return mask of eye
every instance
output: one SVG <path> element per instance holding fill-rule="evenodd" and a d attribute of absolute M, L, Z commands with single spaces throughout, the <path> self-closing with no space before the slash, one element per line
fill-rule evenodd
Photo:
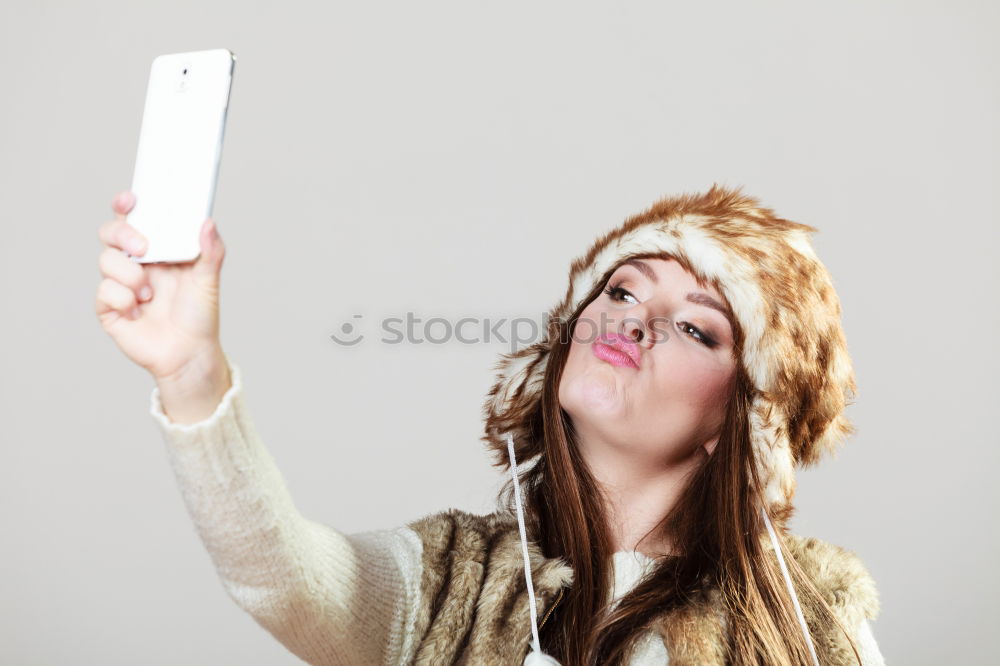
<path fill-rule="evenodd" d="M 608 295 L 611 300 L 617 302 L 621 302 L 627 296 L 637 303 L 637 301 L 631 293 L 617 285 L 613 286 L 609 285 L 603 292 Z"/>
<path fill-rule="evenodd" d="M 710 348 L 715 347 L 717 342 L 693 325 L 687 322 L 682 321 L 678 323 L 678 327 L 683 331 L 694 331 L 695 335 L 689 334 L 703 344 Z"/>

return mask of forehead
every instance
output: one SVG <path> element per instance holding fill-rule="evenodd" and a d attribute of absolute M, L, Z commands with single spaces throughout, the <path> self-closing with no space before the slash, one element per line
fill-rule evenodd
<path fill-rule="evenodd" d="M 625 259 L 616 271 L 628 267 L 637 271 L 662 288 L 666 284 L 680 285 L 692 289 L 697 288 L 725 302 L 725 299 L 711 283 L 701 280 L 673 257 L 655 256 L 636 256 Z"/>

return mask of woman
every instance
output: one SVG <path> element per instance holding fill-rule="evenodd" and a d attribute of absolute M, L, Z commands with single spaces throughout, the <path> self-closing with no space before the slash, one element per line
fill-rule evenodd
<path fill-rule="evenodd" d="M 883 664 L 869 624 L 880 612 L 876 585 L 856 554 L 837 546 L 786 532 L 793 511 L 794 465 L 814 464 L 853 431 L 843 412 L 856 388 L 840 320 L 840 306 L 829 275 L 812 250 L 808 226 L 783 219 L 737 190 L 714 186 L 705 194 L 666 198 L 601 237 L 571 266 L 567 295 L 549 313 L 546 339 L 500 359 L 497 378 L 484 406 L 487 445 L 511 475 L 493 513 L 481 516 L 450 508 L 399 528 L 346 535 L 300 516 L 249 417 L 239 367 L 222 351 L 218 337 L 218 291 L 224 247 L 210 219 L 202 229 L 200 259 L 187 265 L 141 266 L 120 252 L 141 236 L 125 220 L 134 202 L 126 192 L 114 202 L 117 217 L 99 230 L 105 246 L 96 309 L 102 324 L 127 356 L 154 375 L 150 410 L 160 426 L 188 509 L 230 596 L 287 647 L 309 663 L 524 664 Z"/>

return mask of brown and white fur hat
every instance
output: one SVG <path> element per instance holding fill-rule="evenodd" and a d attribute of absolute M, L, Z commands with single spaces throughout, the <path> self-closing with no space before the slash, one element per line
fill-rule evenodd
<path fill-rule="evenodd" d="M 816 464 L 825 452 L 833 454 L 854 429 L 843 412 L 856 393 L 854 373 L 840 319 L 841 307 L 829 273 L 816 255 L 808 235 L 816 228 L 781 218 L 752 197 L 715 183 L 708 192 L 663 198 L 644 212 L 629 217 L 619 227 L 599 237 L 585 254 L 571 263 L 567 294 L 549 313 L 545 339 L 502 357 L 494 367 L 497 377 L 484 405 L 487 445 L 496 453 L 498 466 L 507 464 L 507 433 L 512 435 L 519 460 L 528 452 L 527 418 L 539 408 L 546 363 L 559 322 L 568 320 L 588 294 L 628 257 L 664 252 L 688 267 L 700 282 L 712 284 L 726 300 L 743 334 L 741 361 L 755 389 L 751 415 L 752 440 L 768 511 L 777 523 L 791 516 L 795 482 L 794 467 Z"/>

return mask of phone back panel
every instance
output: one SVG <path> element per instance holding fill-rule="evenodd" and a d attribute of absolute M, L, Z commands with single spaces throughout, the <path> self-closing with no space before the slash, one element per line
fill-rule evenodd
<path fill-rule="evenodd" d="M 235 57 L 227 48 L 157 56 L 152 64 L 143 115 L 132 186 L 137 201 L 127 220 L 149 239 L 146 255 L 131 259 L 140 263 L 191 261 L 199 255 L 199 232 L 204 221 L 212 212 Z"/>

